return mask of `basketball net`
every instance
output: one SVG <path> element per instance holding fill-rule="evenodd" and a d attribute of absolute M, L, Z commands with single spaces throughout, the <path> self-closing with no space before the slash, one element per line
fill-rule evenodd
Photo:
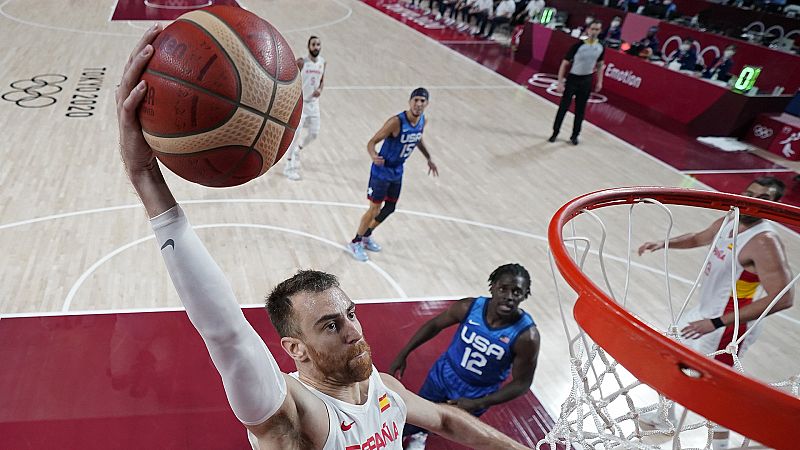
<path fill-rule="evenodd" d="M 674 410 L 674 403 L 634 377 L 588 336 L 580 326 L 574 332 L 575 320 L 567 320 L 566 308 L 570 307 L 562 297 L 560 286 L 561 277 L 555 267 L 552 252 L 547 250 L 562 322 L 567 337 L 572 385 L 568 398 L 564 402 L 552 430 L 537 444 L 537 448 L 616 449 L 698 448 L 711 449 L 715 430 L 720 430 L 714 422 L 685 410 L 672 419 L 668 411 Z M 633 217 L 634 207 L 643 204 L 656 205 L 666 216 L 668 224 L 663 248 L 664 300 L 670 315 L 668 328 L 658 331 L 675 341 L 682 342 L 678 326 L 699 284 L 704 269 L 709 261 L 726 225 L 733 223 L 733 257 L 738 258 L 739 249 L 736 240 L 738 234 L 739 208 L 732 207 L 715 237 L 689 293 L 677 309 L 673 307 L 669 265 L 669 242 L 673 225 L 673 211 L 655 199 L 643 198 L 630 203 L 628 211 L 627 253 L 624 284 L 619 297 L 612 287 L 606 268 L 606 224 L 591 210 L 583 209 L 578 216 L 585 216 L 599 228 L 592 234 L 601 236 L 597 242 L 577 233 L 575 220 L 570 220 L 571 236 L 562 236 L 564 243 L 572 252 L 572 258 L 585 275 L 589 254 L 596 256 L 606 295 L 627 310 L 628 293 L 631 282 L 631 264 Z M 726 353 L 732 356 L 735 370 L 746 373 L 738 355 L 739 348 L 749 333 L 753 332 L 784 294 L 797 282 L 800 275 L 794 277 L 775 298 L 763 314 L 756 320 L 749 323 L 746 332 L 739 335 L 739 308 L 736 287 L 736 264 L 731 264 L 731 286 L 735 319 L 731 344 L 721 350 L 708 354 L 709 358 Z M 796 397 L 800 396 L 800 373 L 795 372 L 792 377 L 768 383 L 773 387 L 784 390 Z M 729 448 L 767 448 L 746 438 L 731 436 Z M 659 419 L 662 423 L 656 426 L 646 426 L 640 419 L 648 415 Z M 686 376 L 692 377 L 691 368 L 683 371 Z M 654 292 L 656 287 L 648 286 Z"/>

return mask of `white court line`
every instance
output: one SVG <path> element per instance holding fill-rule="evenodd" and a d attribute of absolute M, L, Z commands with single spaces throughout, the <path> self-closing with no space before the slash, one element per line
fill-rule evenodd
<path fill-rule="evenodd" d="M 110 9 L 110 10 L 107 22 L 112 22 L 113 15 L 116 10 L 117 6 L 118 6 L 119 0 L 115 0 L 114 3 Z"/>
<path fill-rule="evenodd" d="M 73 300 L 77 292 L 85 280 L 89 278 L 100 266 L 115 256 L 132 247 L 149 240 L 154 239 L 153 234 L 136 240 L 117 248 L 99 259 L 84 272 L 73 285 L 65 298 L 62 308 L 62 312 L 67 312 L 70 308 Z M 230 223 L 222 223 L 220 224 L 210 224 L 194 226 L 192 228 L 196 230 L 204 229 L 223 228 L 248 228 L 265 229 L 273 231 L 279 231 L 297 235 L 313 239 L 332 246 L 346 252 L 346 246 L 325 238 L 312 234 L 294 229 L 275 226 L 256 224 Z M 408 298 L 406 294 L 397 281 L 379 266 L 372 261 L 367 261 L 367 265 L 380 274 L 394 289 L 400 299 Z"/>
<path fill-rule="evenodd" d="M 406 214 L 474 226 L 533 239 L 546 243 L 547 239 L 543 236 L 519 230 L 491 224 L 432 213 L 428 213 L 402 209 L 397 209 L 396 213 Z M 219 200 L 191 200 L 178 202 L 185 205 L 194 204 L 237 203 L 298 204 L 345 207 L 357 209 L 366 209 L 366 205 L 340 202 L 330 202 L 324 201 L 281 199 L 221 199 Z M 55 215 L 18 222 L 0 226 L 0 230 L 6 228 L 39 222 L 56 218 L 63 218 L 87 214 L 125 209 L 140 208 L 139 204 L 94 209 Z M 632 261 L 630 266 L 663 276 L 664 271 Z M 128 244 L 107 255 L 107 260 L 122 251 L 145 240 L 152 238 L 152 236 Z M 693 281 L 671 274 L 670 278 L 688 285 L 692 285 Z M 621 263 L 627 263 L 627 259 L 612 255 L 605 255 L 609 259 Z M 781 312 L 774 315 L 791 321 L 798 322 Z M 105 260 L 96 263 L 87 272 L 95 270 Z M 81 284 L 89 276 L 86 272 L 79 280 Z M 67 299 L 71 302 L 70 293 L 73 297 L 75 292 L 71 289 Z M 68 309 L 70 305 L 65 301 L 64 308 Z M 589 252 L 597 255 L 597 250 L 593 250 Z M 260 227 L 255 225 L 247 225 L 254 227 Z M 380 267 L 374 270 L 381 271 Z M 269 226 L 263 225 L 262 227 L 268 228 Z M 295 231 L 287 232 L 303 233 Z M 225 224 L 218 224 L 219 227 Z"/>
<path fill-rule="evenodd" d="M 378 9 L 366 4 L 361 5 L 370 10 L 376 15 L 382 17 L 386 20 L 398 26 L 411 31 L 420 35 L 424 38 L 447 49 L 452 53 L 509 84 L 516 86 L 523 90 L 530 96 L 538 101 L 547 105 L 555 111 L 557 106 L 535 92 L 507 78 L 478 62 L 440 43 L 433 38 L 395 19 L 389 15 Z M 639 148 L 609 132 L 589 121 L 585 121 L 590 126 L 626 147 L 670 171 L 676 173 L 686 176 L 681 171 Z M 800 239 L 800 234 L 789 228 L 779 223 L 774 223 L 779 227 L 788 235 Z M 773 316 L 777 316 L 793 322 L 800 323 L 797 319 L 790 317 L 782 312 L 773 314 Z M 717 190 L 699 180 L 693 179 L 693 182 L 711 191 Z M 655 269 L 632 262 L 631 264 L 635 266 L 640 266 L 646 270 L 653 272 Z M 612 260 L 616 260 L 616 256 L 609 256 Z"/>
<path fill-rule="evenodd" d="M 145 6 L 150 7 L 156 9 L 181 10 L 188 10 L 186 11 L 207 7 L 213 5 L 213 1 L 211 0 L 206 1 L 203 5 L 188 6 L 179 6 L 161 5 L 153 4 L 148 0 L 144 0 L 143 2 Z"/>
<path fill-rule="evenodd" d="M 305 31 L 309 31 L 327 27 L 332 26 L 347 20 L 352 16 L 353 10 L 348 6 L 344 4 L 338 0 L 332 0 L 333 2 L 338 4 L 347 10 L 347 13 L 342 17 L 335 20 L 318 25 L 311 26 L 287 30 L 279 30 L 282 34 Z"/>
<path fill-rule="evenodd" d="M 0 319 L 23 318 L 48 317 L 91 315 L 126 314 L 144 313 L 175 312 L 185 311 L 184 306 L 174 306 L 172 307 L 142 308 L 132 308 L 89 310 L 56 311 L 46 312 L 0 313 Z M 403 303 L 426 302 L 437 302 L 455 300 L 471 296 L 459 294 L 457 295 L 431 296 L 405 298 L 401 299 L 391 298 L 380 298 L 352 299 L 355 304 L 382 304 Z M 249 308 L 263 308 L 265 304 L 243 304 L 239 306 L 244 309 Z"/>
<path fill-rule="evenodd" d="M 707 170 L 686 170 L 680 172 L 688 175 L 717 174 L 736 174 L 759 173 L 779 173 L 794 172 L 794 170 L 787 168 L 782 169 L 729 169 Z"/>
<path fill-rule="evenodd" d="M 429 90 L 486 90 L 509 89 L 515 89 L 515 86 L 501 85 L 452 85 L 434 86 L 426 85 L 425 87 Z M 325 86 L 325 90 L 411 90 L 416 89 L 420 85 L 408 86 L 394 86 L 389 85 L 385 86 Z"/>
<path fill-rule="evenodd" d="M 478 67 L 490 74 L 502 80 L 506 83 L 516 87 L 525 92 L 536 100 L 549 106 L 553 111 L 557 110 L 557 106 L 536 93 L 517 83 L 507 78 L 478 62 L 440 43 L 435 39 L 403 23 L 396 20 L 381 10 L 362 3 L 363 7 L 367 8 L 377 15 L 405 29 L 409 30 L 438 45 L 447 49 L 453 54 Z M 638 153 L 673 172 L 681 173 L 676 168 L 625 141 L 618 137 L 604 130 L 586 119 L 586 123 L 615 140 Z M 713 188 L 698 181 L 697 184 L 704 186 L 709 190 L 714 190 Z"/>
<path fill-rule="evenodd" d="M 433 213 L 428 213 L 402 209 L 398 209 L 394 212 L 474 226 L 487 229 L 530 238 L 547 243 L 547 237 L 535 234 L 502 226 Z M 307 200 L 281 199 L 219 199 L 217 200 L 191 200 L 178 202 L 184 205 L 195 204 L 240 203 L 258 203 L 299 204 L 344 207 L 359 209 L 367 209 L 367 205 L 338 202 Z M 13 227 L 49 220 L 55 218 L 62 218 L 107 211 L 124 209 L 141 208 L 139 204 L 121 206 L 79 211 L 26 220 L 0 226 L 0 230 Z M 640 263 L 631 262 L 631 266 L 663 276 L 663 271 Z M 694 282 L 670 273 L 671 279 L 690 285 Z M 627 259 L 612 255 L 605 255 L 608 259 L 627 264 Z M 589 252 L 596 255 L 596 249 Z"/>
<path fill-rule="evenodd" d="M 130 34 L 109 32 L 105 32 L 90 30 L 83 30 L 54 26 L 32 22 L 18 18 L 7 13 L 4 9 L 6 5 L 13 0 L 7 0 L 0 5 L 0 14 L 10 20 L 18 23 L 35 27 L 47 29 L 55 31 L 61 31 L 78 33 L 96 35 L 122 37 L 135 37 L 140 35 L 134 34 Z"/>
<path fill-rule="evenodd" d="M 554 111 L 557 110 L 557 106 L 551 102 L 530 89 L 511 80 L 478 62 L 440 43 L 433 38 L 393 18 L 379 9 L 362 3 L 362 6 L 367 8 L 377 15 L 403 28 L 411 31 L 420 35 L 424 38 L 447 49 L 453 54 L 476 66 L 509 84 L 517 87 L 541 103 L 545 104 Z M 692 183 L 709 191 L 718 191 L 709 185 L 691 177 L 674 167 L 615 135 L 601 128 L 588 120 L 584 120 L 588 125 L 613 140 L 668 170 L 674 173 L 677 173 L 691 179 Z M 788 235 L 800 239 L 800 233 L 793 230 L 780 223 L 774 223 Z"/>
<path fill-rule="evenodd" d="M 106 32 L 91 30 L 83 30 L 44 24 L 30 21 L 13 16 L 8 13 L 4 10 L 5 6 L 14 0 L 5 0 L 0 6 L 0 14 L 10 20 L 22 24 L 34 27 L 48 29 L 54 31 L 59 31 L 104 36 L 127 37 L 139 37 L 139 34 L 134 34 L 110 32 Z M 348 10 L 344 16 L 332 21 L 316 25 L 300 28 L 282 31 L 280 33 L 287 33 L 313 30 L 328 27 L 340 23 L 350 18 L 353 12 L 351 8 L 337 0 L 331 0 Z M 119 0 L 116 1 L 111 9 L 107 22 L 112 22 L 112 18 Z M 242 1 L 237 1 L 243 9 L 247 10 Z"/>

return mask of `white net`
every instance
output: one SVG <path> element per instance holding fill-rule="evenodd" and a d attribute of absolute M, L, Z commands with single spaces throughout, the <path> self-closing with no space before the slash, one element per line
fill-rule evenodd
<path fill-rule="evenodd" d="M 672 402 L 635 378 L 568 318 L 571 304 L 569 300 L 562 297 L 560 277 L 549 254 L 556 296 L 568 344 L 572 385 L 568 396 L 551 431 L 537 444 L 537 449 L 555 448 L 600 449 L 646 449 L 669 448 L 678 449 L 767 448 L 745 437 L 733 434 L 729 439 L 725 429 Z M 653 199 L 642 199 L 630 205 L 609 207 L 602 210 L 626 208 L 627 222 L 627 257 L 615 259 L 624 265 L 624 273 L 616 273 L 617 277 L 610 276 L 606 256 L 607 227 L 603 219 L 594 211 L 585 210 L 569 223 L 570 236 L 562 236 L 565 245 L 572 250 L 572 257 L 588 279 L 603 279 L 601 285 L 609 297 L 630 311 L 629 293 L 636 282 L 632 277 L 633 233 L 634 208 L 647 204 L 665 214 L 666 232 L 663 241 L 663 294 L 658 293 L 652 279 L 643 291 L 652 296 L 662 297 L 669 320 L 662 320 L 660 328 L 647 321 L 665 335 L 685 344 L 680 325 L 687 322 L 688 307 L 694 298 L 710 260 L 725 229 L 732 232 L 731 251 L 735 262 L 740 250 L 738 240 L 740 217 L 738 208 L 733 208 L 725 215 L 694 281 L 683 279 L 690 288 L 679 304 L 673 305 L 673 290 L 670 283 L 677 277 L 670 274 L 670 241 L 673 228 L 673 213 L 667 206 Z M 740 276 L 735 263 L 731 265 L 730 288 L 734 318 L 733 334 L 729 346 L 705 353 L 709 357 L 726 354 L 732 358 L 734 369 L 750 376 L 739 357 L 741 346 L 755 337 L 760 324 L 775 308 L 800 277 L 796 276 L 780 290 L 760 316 L 740 329 L 740 310 L 737 280 Z M 774 387 L 800 397 L 800 363 L 790 359 L 785 362 L 793 366 L 791 375 L 782 379 L 764 380 Z M 594 229 L 578 235 L 576 227 L 579 217 L 581 228 L 587 223 Z M 622 284 L 621 296 L 615 292 L 612 281 Z M 683 369 L 687 377 L 695 376 L 690 369 Z M 766 295 L 762 289 L 754 297 L 761 298 Z M 618 219 L 613 225 L 621 225 L 623 219 Z"/>

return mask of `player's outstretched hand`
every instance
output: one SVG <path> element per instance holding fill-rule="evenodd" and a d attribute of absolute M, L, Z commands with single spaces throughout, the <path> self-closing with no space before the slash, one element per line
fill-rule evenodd
<path fill-rule="evenodd" d="M 151 45 L 161 30 L 160 25 L 156 24 L 145 33 L 133 50 L 125 66 L 122 78 L 116 92 L 116 102 L 120 139 L 120 153 L 129 176 L 138 172 L 151 170 L 156 165 L 154 153 L 145 140 L 137 114 L 138 107 L 147 92 L 146 82 L 140 80 L 143 72 L 154 51 Z"/>
<path fill-rule="evenodd" d="M 402 355 L 398 355 L 392 362 L 389 369 L 389 374 L 393 376 L 399 380 L 401 380 L 403 375 L 406 368 L 406 358 Z"/>
<path fill-rule="evenodd" d="M 429 175 L 433 174 L 433 176 L 437 176 L 439 175 L 438 171 L 438 167 L 436 165 L 433 161 L 429 159 L 427 162 L 428 166 L 428 173 Z"/>
<path fill-rule="evenodd" d="M 702 319 L 702 320 L 691 322 L 685 327 L 681 331 L 681 336 L 685 339 L 697 339 L 706 334 L 716 329 L 713 323 L 710 319 Z"/>
<path fill-rule="evenodd" d="M 458 407 L 463 410 L 471 413 L 478 410 L 485 408 L 478 400 L 474 399 L 464 398 L 463 397 L 456 400 L 448 400 L 447 404 Z"/>
<path fill-rule="evenodd" d="M 639 247 L 638 252 L 639 256 L 646 252 L 652 252 L 664 248 L 664 242 L 657 242 L 649 241 L 651 242 L 646 242 Z"/>

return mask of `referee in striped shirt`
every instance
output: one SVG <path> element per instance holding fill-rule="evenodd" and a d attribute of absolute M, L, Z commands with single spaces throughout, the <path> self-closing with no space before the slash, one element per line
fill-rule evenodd
<path fill-rule="evenodd" d="M 594 91 L 599 92 L 602 88 L 604 60 L 604 48 L 598 37 L 602 28 L 601 22 L 593 21 L 586 30 L 588 38 L 572 46 L 562 61 L 559 69 L 557 91 L 563 94 L 553 126 L 553 133 L 548 142 L 555 142 L 560 130 L 565 115 L 570 106 L 573 96 L 575 97 L 575 114 L 572 133 L 570 141 L 573 145 L 577 145 L 586 106 L 592 90 L 592 76 L 596 69 L 597 77 Z M 570 71 L 567 76 L 567 67 Z"/>

